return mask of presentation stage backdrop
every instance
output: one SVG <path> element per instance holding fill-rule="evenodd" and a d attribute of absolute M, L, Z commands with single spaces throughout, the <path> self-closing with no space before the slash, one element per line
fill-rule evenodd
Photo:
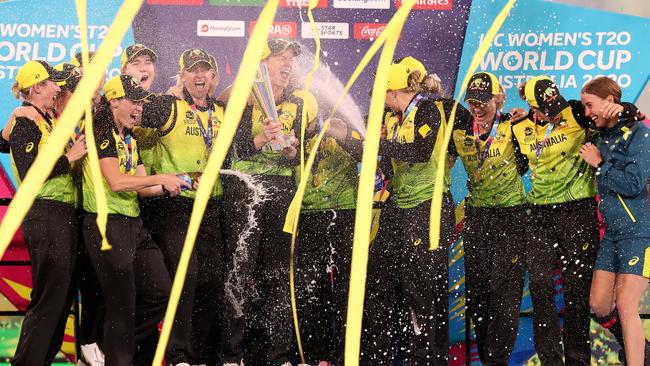
<path fill-rule="evenodd" d="M 650 19 L 605 12 L 536 0 L 519 0 L 478 68 L 498 75 L 507 92 L 507 107 L 526 107 L 517 95 L 516 86 L 528 78 L 542 73 L 554 77 L 563 93 L 570 98 L 578 98 L 581 86 L 596 75 L 612 75 L 624 88 L 624 99 L 634 102 L 646 84 L 649 70 L 646 63 L 650 53 L 642 44 L 650 26 Z M 179 70 L 178 59 L 183 50 L 196 47 L 204 48 L 216 57 L 221 78 L 216 94 L 232 83 L 257 17 L 266 1 L 257 0 L 146 0 L 107 71 L 109 77 L 119 73 L 119 59 L 123 48 L 134 42 L 142 43 L 153 49 L 158 56 L 155 92 L 163 92 L 174 83 Z M 419 0 L 407 20 L 394 57 L 414 56 L 423 62 L 429 72 L 439 75 L 448 96 L 455 96 L 476 48 L 506 0 Z M 0 91 L 0 126 L 6 122 L 12 110 L 20 103 L 9 94 L 17 69 L 28 59 L 44 59 L 53 64 L 69 60 L 79 49 L 79 32 L 74 1 L 15 0 L 0 2 Z M 337 97 L 363 55 L 402 3 L 398 0 L 319 0 L 314 15 L 321 44 L 321 65 L 311 91 L 322 101 Z M 300 43 L 304 51 L 298 61 L 299 80 L 310 68 L 316 48 L 306 11 L 307 0 L 281 0 L 281 7 L 269 32 L 270 37 L 284 37 Z M 450 365 L 465 365 L 465 306 L 462 237 L 450 249 Z M 31 284 L 29 272 L 0 264 L 0 310 L 24 309 Z M 367 113 L 377 58 L 376 56 L 351 90 L 345 109 L 353 122 L 362 126 Z M 100 44 L 119 6 L 119 1 L 88 0 L 89 31 L 91 50 Z M 531 317 L 523 317 L 511 365 L 528 364 L 534 355 Z M 0 358 L 13 355 L 21 317 L 0 318 L 5 327 L 0 328 Z M 615 356 L 608 335 L 594 324 L 595 358 L 613 361 Z M 452 192 L 456 202 L 461 203 L 466 193 L 465 174 L 460 163 L 453 170 Z M 530 299 L 526 291 L 521 311 L 531 311 Z M 11 170 L 8 156 L 1 156 L 0 160 L 7 173 Z M 557 277 L 558 306 L 562 307 L 561 280 Z M 469 353 L 473 362 L 479 364 L 474 342 Z M 73 334 L 70 329 L 65 350 L 70 355 Z"/>

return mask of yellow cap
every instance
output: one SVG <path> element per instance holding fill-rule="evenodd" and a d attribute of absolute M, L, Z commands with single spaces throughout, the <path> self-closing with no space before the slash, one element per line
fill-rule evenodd
<path fill-rule="evenodd" d="M 568 102 L 562 97 L 558 88 L 554 81 L 547 76 L 540 76 L 534 77 L 527 81 L 524 88 L 524 93 L 526 101 L 532 108 L 536 108 L 546 115 L 552 118 L 556 116 L 569 106 Z"/>
<path fill-rule="evenodd" d="M 150 97 L 154 94 L 145 91 L 139 83 L 129 75 L 118 75 L 108 80 L 104 87 L 105 98 L 110 101 L 111 100 L 122 98 L 126 98 L 133 101 L 143 101 L 148 102 Z"/>
<path fill-rule="evenodd" d="M 411 69 L 401 64 L 390 64 L 388 71 L 388 82 L 386 88 L 388 90 L 399 90 L 404 89 L 408 87 L 408 81 Z"/>
<path fill-rule="evenodd" d="M 16 75 L 16 81 L 20 90 L 23 90 L 43 81 L 50 79 L 55 82 L 59 82 L 64 80 L 71 75 L 69 72 L 54 70 L 47 62 L 39 60 L 33 60 L 26 63 L 21 67 Z"/>
<path fill-rule="evenodd" d="M 396 62 L 407 67 L 411 69 L 411 72 L 418 71 L 420 75 L 417 82 L 422 82 L 425 78 L 427 74 L 427 71 L 424 65 L 418 60 L 410 56 L 407 56 Z"/>
<path fill-rule="evenodd" d="M 133 60 L 133 59 L 141 54 L 147 54 L 151 57 L 151 61 L 155 63 L 157 60 L 157 56 L 155 52 L 149 48 L 142 44 L 137 43 L 127 47 L 123 52 L 121 58 L 121 66 L 122 68 L 129 62 Z"/>

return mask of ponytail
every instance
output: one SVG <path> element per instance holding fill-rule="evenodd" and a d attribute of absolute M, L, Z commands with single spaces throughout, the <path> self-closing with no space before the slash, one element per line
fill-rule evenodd
<path fill-rule="evenodd" d="M 426 74 L 422 82 L 418 82 L 421 77 L 420 71 L 414 70 L 409 74 L 408 81 L 408 87 L 404 90 L 411 92 L 419 93 L 420 92 L 424 92 L 437 95 L 441 97 L 444 97 L 444 92 L 440 78 L 435 74 Z"/>

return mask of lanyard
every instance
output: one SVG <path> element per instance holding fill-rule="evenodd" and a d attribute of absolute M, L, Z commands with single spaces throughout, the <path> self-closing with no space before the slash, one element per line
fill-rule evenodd
<path fill-rule="evenodd" d="M 536 179 L 536 170 L 538 166 L 540 157 L 542 152 L 545 147 L 550 135 L 554 128 L 554 123 L 550 122 L 545 134 L 544 138 L 540 144 L 537 134 L 537 119 L 535 116 L 534 120 L 535 126 L 534 132 L 535 130 L 535 138 L 536 146 L 535 144 L 536 154 L 536 160 L 535 165 L 532 171 L 531 179 Z"/>
<path fill-rule="evenodd" d="M 212 124 L 212 108 L 208 108 L 207 132 L 205 127 L 204 127 L 198 113 L 196 105 L 192 104 L 190 107 L 196 118 L 203 138 L 207 148 L 209 154 L 211 152 L 212 142 L 213 137 L 212 132 L 213 127 Z"/>
<path fill-rule="evenodd" d="M 414 107 L 418 104 L 420 100 L 426 97 L 423 93 L 416 95 L 411 101 L 407 107 L 404 113 L 401 117 L 399 122 L 399 126 L 395 126 L 395 129 L 393 133 L 392 140 L 394 142 L 398 141 L 397 140 L 399 128 L 400 128 L 402 123 L 406 120 Z"/>
<path fill-rule="evenodd" d="M 122 139 L 121 135 L 120 138 L 123 144 L 124 144 L 125 150 L 124 149 L 126 167 L 125 168 L 125 173 L 128 173 L 132 168 L 132 139 L 130 134 L 126 133 Z"/>
<path fill-rule="evenodd" d="M 480 135 L 478 125 L 475 119 L 473 121 L 473 132 L 477 154 L 477 159 L 478 164 L 477 171 L 477 176 L 479 175 L 485 160 L 487 156 L 492 142 L 496 134 L 501 119 L 501 115 L 497 110 L 490 134 L 486 142 L 485 146 L 484 151 L 481 151 L 480 146 Z"/>

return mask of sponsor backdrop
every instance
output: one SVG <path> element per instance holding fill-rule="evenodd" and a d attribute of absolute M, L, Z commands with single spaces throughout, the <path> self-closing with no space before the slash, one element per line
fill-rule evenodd
<path fill-rule="evenodd" d="M 568 97 L 577 97 L 576 91 L 586 79 L 600 73 L 611 74 L 627 86 L 625 93 L 627 99 L 634 100 L 647 78 L 647 69 L 640 66 L 647 54 L 642 52 L 640 33 L 648 30 L 648 20 L 548 3 L 522 0 L 500 34 L 480 67 L 500 76 L 508 90 L 509 104 L 523 106 L 517 99 L 514 86 L 524 77 L 545 72 L 556 77 Z M 264 1 L 256 0 L 147 0 L 122 45 L 136 41 L 151 47 L 159 56 L 155 91 L 162 92 L 172 85 L 178 72 L 178 57 L 184 49 L 200 46 L 216 56 L 222 78 L 216 94 L 232 83 L 247 42 Z M 411 55 L 421 60 L 430 72 L 438 73 L 449 96 L 465 71 L 471 56 L 504 0 L 420 0 L 409 17 L 396 52 L 396 57 Z M 13 108 L 19 104 L 8 93 L 18 67 L 28 59 L 39 58 L 55 63 L 67 60 L 80 47 L 73 0 L 54 3 L 46 0 L 19 0 L 0 3 L 0 89 L 0 125 L 4 124 Z M 344 84 L 371 43 L 383 30 L 385 25 L 401 4 L 401 0 L 319 0 L 314 15 L 322 47 L 321 61 L 329 79 L 337 78 Z M 465 328 L 462 243 L 459 239 L 450 250 L 450 307 L 451 365 L 465 364 L 464 332 Z M 314 36 L 307 20 L 307 0 L 281 0 L 281 7 L 269 32 L 271 37 L 283 37 L 301 42 L 307 55 L 315 51 Z M 28 273 L 10 279 L 9 274 L 18 272 L 12 268 L 2 274 L 2 280 L 10 286 L 0 287 L 0 311 L 23 308 L 30 286 Z M 117 1 L 101 2 L 90 0 L 89 5 L 89 32 L 91 47 L 100 43 L 119 5 Z M 526 364 L 534 353 L 530 318 L 523 318 L 511 365 Z M 366 115 L 377 57 L 349 92 L 362 114 Z M 19 317 L 2 319 L 0 358 L 12 356 L 17 338 Z M 458 203 L 466 195 L 464 172 L 457 166 L 454 172 L 453 194 Z M 599 332 L 597 342 L 600 357 L 613 357 Z M 114 76 L 119 66 L 120 48 L 108 73 Z M 527 291 L 521 309 L 531 310 Z M 6 171 L 10 171 L 8 157 L 0 157 Z M 470 351 L 473 362 L 478 361 L 474 343 Z M 625 31 L 620 28 L 613 24 L 626 24 Z M 562 288 L 558 279 L 558 295 Z"/>

